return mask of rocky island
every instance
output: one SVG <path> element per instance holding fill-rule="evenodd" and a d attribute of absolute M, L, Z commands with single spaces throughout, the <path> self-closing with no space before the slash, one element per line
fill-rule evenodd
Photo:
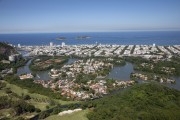
<path fill-rule="evenodd" d="M 57 37 L 56 40 L 66 40 L 66 38 L 64 37 Z"/>
<path fill-rule="evenodd" d="M 89 36 L 80 36 L 76 37 L 77 40 L 88 39 L 92 37 Z"/>

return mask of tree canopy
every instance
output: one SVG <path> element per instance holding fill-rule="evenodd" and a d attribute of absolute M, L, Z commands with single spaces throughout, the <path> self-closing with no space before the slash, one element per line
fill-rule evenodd
<path fill-rule="evenodd" d="M 146 84 L 136 85 L 133 87 L 117 94 L 105 97 L 101 99 L 100 99 L 87 104 L 91 104 L 91 107 L 94 107 L 94 110 L 88 114 L 88 116 L 89 120 L 134 120 L 132 119 L 138 120 L 136 119 L 143 120 L 150 120 L 154 119 L 163 120 L 179 120 L 180 118 L 180 92 L 176 90 L 168 88 L 159 84 L 155 83 L 148 83 Z"/>

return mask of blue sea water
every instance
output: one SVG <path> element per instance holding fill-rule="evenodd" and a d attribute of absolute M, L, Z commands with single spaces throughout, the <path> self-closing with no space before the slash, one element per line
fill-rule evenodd
<path fill-rule="evenodd" d="M 45 33 L 25 34 L 0 34 L 0 41 L 8 42 L 8 43 L 16 45 L 18 44 L 25 45 L 49 45 L 50 42 L 53 42 L 55 44 L 60 44 L 63 42 L 70 45 L 75 44 L 95 44 L 97 41 L 97 43 L 106 44 L 135 45 L 139 44 L 142 45 L 149 45 L 154 43 L 157 45 L 180 45 L 180 31 L 161 31 L 151 32 L 148 31 L 144 32 L 90 32 L 84 33 L 86 32 L 80 33 Z M 86 39 L 78 40 L 75 38 L 79 36 L 89 36 L 92 38 Z M 65 40 L 56 40 L 57 37 L 64 37 L 67 39 Z"/>

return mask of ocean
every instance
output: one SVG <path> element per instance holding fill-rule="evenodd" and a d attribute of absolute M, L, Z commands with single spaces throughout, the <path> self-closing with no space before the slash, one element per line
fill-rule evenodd
<path fill-rule="evenodd" d="M 0 34 L 0 41 L 3 42 L 7 42 L 14 45 L 20 44 L 23 45 L 49 45 L 50 42 L 53 42 L 55 44 L 59 45 L 63 42 L 68 45 L 91 44 L 101 43 L 102 44 L 110 44 L 129 45 L 151 45 L 154 43 L 157 45 L 180 45 L 180 31 L 155 31 L 153 32 L 147 31 L 145 32 L 93 32 L 73 33 L 37 33 L 31 34 L 33 33 L 25 34 Z M 84 39 L 75 39 L 79 36 L 90 36 L 90 38 Z M 59 37 L 64 37 L 67 39 L 63 40 L 57 40 L 55 39 Z"/>

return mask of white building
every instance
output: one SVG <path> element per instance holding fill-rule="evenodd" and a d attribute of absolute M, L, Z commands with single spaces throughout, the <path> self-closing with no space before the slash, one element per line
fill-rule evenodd
<path fill-rule="evenodd" d="M 50 42 L 50 47 L 54 46 L 53 45 L 53 42 Z"/>
<path fill-rule="evenodd" d="M 14 60 L 15 62 L 15 57 L 16 56 L 13 55 L 9 56 L 9 61 L 13 62 Z"/>
<path fill-rule="evenodd" d="M 64 47 L 65 46 L 65 42 L 62 42 L 61 48 L 62 47 Z"/>
<path fill-rule="evenodd" d="M 9 56 L 9 61 L 13 62 L 18 60 L 22 57 L 21 56 L 20 54 L 14 54 Z"/>
<path fill-rule="evenodd" d="M 22 45 L 18 44 L 18 48 L 21 48 L 21 46 Z"/>

